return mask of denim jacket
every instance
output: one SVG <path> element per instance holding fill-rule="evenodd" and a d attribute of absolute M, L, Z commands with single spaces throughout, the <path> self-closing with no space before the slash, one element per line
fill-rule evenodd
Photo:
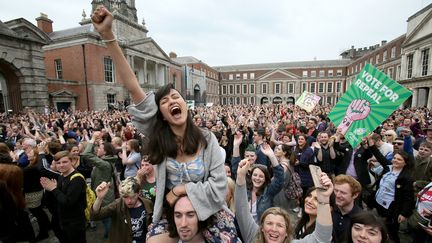
<path fill-rule="evenodd" d="M 282 190 L 284 182 L 284 171 L 282 166 L 280 165 L 276 165 L 278 166 L 273 167 L 274 178 L 273 178 L 271 183 L 265 188 L 263 193 L 259 196 L 258 195 L 256 203 L 257 211 L 257 216 L 260 220 L 262 213 L 263 215 L 264 211 L 271 207 L 273 207 L 273 199 L 275 195 L 276 195 Z M 250 201 L 251 197 L 251 193 L 252 192 L 248 191 L 248 200 Z"/>

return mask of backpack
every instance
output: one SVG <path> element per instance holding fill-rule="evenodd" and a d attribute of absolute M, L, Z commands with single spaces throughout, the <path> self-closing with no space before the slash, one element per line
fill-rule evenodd
<path fill-rule="evenodd" d="M 289 168 L 288 169 L 290 172 L 290 181 L 287 186 L 286 186 L 284 191 L 285 193 L 286 198 L 291 199 L 297 199 L 301 198 L 303 194 L 303 190 L 301 186 L 301 180 L 299 175 L 297 172 L 293 171 Z"/>
<path fill-rule="evenodd" d="M 92 189 L 88 186 L 85 179 L 83 175 L 79 173 L 75 173 L 75 174 L 71 176 L 70 180 L 71 180 L 76 177 L 81 177 L 84 181 L 86 185 L 86 202 L 85 215 L 87 220 L 90 220 L 90 216 L 91 208 L 94 203 L 96 199 L 96 196 Z"/>

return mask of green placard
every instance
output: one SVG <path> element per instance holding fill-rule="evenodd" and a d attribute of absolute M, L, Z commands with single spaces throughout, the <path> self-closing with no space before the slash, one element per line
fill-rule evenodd
<path fill-rule="evenodd" d="M 360 143 L 362 138 L 366 136 L 371 132 L 399 107 L 405 100 L 411 96 L 411 92 L 390 78 L 370 64 L 366 64 L 330 113 L 329 117 L 334 124 L 340 128 L 342 133 L 354 148 Z"/>

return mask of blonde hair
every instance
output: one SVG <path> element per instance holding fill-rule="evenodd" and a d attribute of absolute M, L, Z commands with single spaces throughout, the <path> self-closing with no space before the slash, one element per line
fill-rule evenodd
<path fill-rule="evenodd" d="M 121 146 L 123 141 L 122 140 L 121 138 L 116 136 L 116 138 L 115 136 L 112 140 L 112 144 L 120 147 Z"/>
<path fill-rule="evenodd" d="M 127 177 L 125 180 L 121 181 L 119 188 L 119 192 L 121 196 L 127 195 L 128 196 L 132 195 L 139 192 L 140 186 L 138 180 L 134 177 L 130 176 L 132 177 Z"/>
<path fill-rule="evenodd" d="M 387 134 L 391 135 L 391 139 L 392 137 L 391 141 L 388 140 L 387 137 L 388 136 L 384 136 L 383 140 L 385 140 L 385 142 L 392 142 L 397 138 L 397 135 L 395 131 L 390 129 L 391 130 L 387 130 L 385 133 L 385 135 L 389 135 Z"/>
<path fill-rule="evenodd" d="M 261 217 L 260 222 L 260 226 L 259 231 L 256 236 L 254 243 L 264 243 L 265 241 L 264 236 L 262 230 L 264 225 L 264 221 L 267 216 L 271 214 L 274 215 L 278 215 L 283 217 L 285 221 L 286 228 L 286 233 L 287 235 L 283 242 L 284 243 L 290 243 L 291 241 L 293 229 L 290 221 L 290 217 L 288 213 L 283 209 L 279 207 L 271 207 L 264 211 L 264 212 Z"/>

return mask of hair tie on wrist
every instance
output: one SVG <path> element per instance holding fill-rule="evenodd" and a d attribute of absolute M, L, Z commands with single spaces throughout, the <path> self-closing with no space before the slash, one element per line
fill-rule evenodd
<path fill-rule="evenodd" d="M 174 190 L 174 186 L 171 190 L 172 194 L 177 197 L 179 197 L 179 196 L 175 194 Z"/>
<path fill-rule="evenodd" d="M 114 39 L 106 40 L 102 40 L 103 43 L 110 43 L 116 41 L 116 38 L 112 38 Z"/>

